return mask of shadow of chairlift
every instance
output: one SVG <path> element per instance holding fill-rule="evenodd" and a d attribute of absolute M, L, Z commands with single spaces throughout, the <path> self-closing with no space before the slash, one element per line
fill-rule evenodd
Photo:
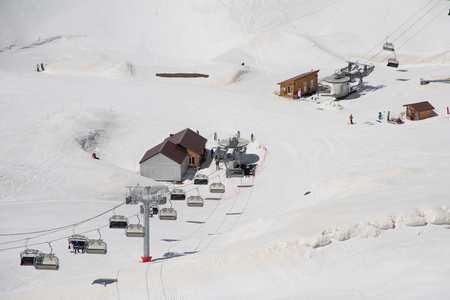
<path fill-rule="evenodd" d="M 92 285 L 96 284 L 100 284 L 104 286 L 105 288 L 108 284 L 112 284 L 118 282 L 118 280 L 116 279 L 100 278 L 95 280 L 91 283 Z"/>

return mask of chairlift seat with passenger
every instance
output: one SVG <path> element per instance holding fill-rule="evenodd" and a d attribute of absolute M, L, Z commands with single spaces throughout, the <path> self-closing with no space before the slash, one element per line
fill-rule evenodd
<path fill-rule="evenodd" d="M 187 200 L 187 205 L 193 207 L 203 207 L 204 203 L 204 199 L 200 196 L 189 196 Z"/>
<path fill-rule="evenodd" d="M 176 220 L 177 218 L 177 212 L 175 209 L 171 208 L 162 208 L 159 213 L 159 216 L 160 220 Z"/>
<path fill-rule="evenodd" d="M 54 270 L 58 270 L 59 268 L 59 259 L 54 254 L 50 254 L 38 253 L 40 254 L 36 256 L 34 260 L 34 265 L 36 269 Z"/>
<path fill-rule="evenodd" d="M 388 61 L 387 67 L 388 65 L 388 67 L 392 67 L 397 68 L 399 65 L 399 63 L 397 59 L 395 58 L 389 58 Z"/>
<path fill-rule="evenodd" d="M 225 185 L 221 183 L 212 183 L 209 188 L 211 193 L 224 193 L 225 191 Z"/>
<path fill-rule="evenodd" d="M 109 228 L 126 228 L 128 225 L 128 220 L 125 216 L 121 215 L 114 215 L 109 218 Z"/>
<path fill-rule="evenodd" d="M 173 200 L 185 200 L 186 198 L 186 194 L 184 190 L 180 189 L 173 189 L 173 191 L 171 193 L 170 199 Z"/>
<path fill-rule="evenodd" d="M 107 243 L 100 239 L 90 239 L 86 244 L 85 251 L 86 253 L 91 254 L 106 254 L 107 252 Z"/>
<path fill-rule="evenodd" d="M 202 174 L 196 174 L 194 177 L 194 185 L 207 185 L 208 183 L 208 177 L 206 175 Z"/>
<path fill-rule="evenodd" d="M 127 226 L 125 230 L 125 233 L 127 237 L 144 237 L 145 235 L 145 227 L 140 224 L 131 224 Z"/>
<path fill-rule="evenodd" d="M 34 259 L 41 253 L 39 250 L 33 249 L 26 249 L 20 253 L 21 262 L 20 265 L 33 266 L 34 264 Z"/>
<path fill-rule="evenodd" d="M 89 239 L 85 236 L 84 235 L 74 234 L 68 238 L 69 245 L 69 249 L 71 245 L 74 250 L 75 250 L 76 245 L 74 244 L 78 243 L 78 249 L 84 252 L 86 244 L 87 243 Z"/>

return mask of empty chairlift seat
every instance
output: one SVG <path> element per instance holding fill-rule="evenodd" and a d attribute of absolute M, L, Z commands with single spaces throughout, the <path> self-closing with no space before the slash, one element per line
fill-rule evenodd
<path fill-rule="evenodd" d="M 171 208 L 162 208 L 159 213 L 159 216 L 160 220 L 176 220 L 177 218 L 177 212 L 175 209 Z"/>
<path fill-rule="evenodd" d="M 23 251 L 22 251 L 20 255 L 21 261 L 20 265 L 31 266 L 35 265 L 34 264 L 34 261 L 37 256 L 41 254 L 42 253 L 38 250 L 32 249 L 27 249 Z"/>
<path fill-rule="evenodd" d="M 125 216 L 119 215 L 114 215 L 109 218 L 109 228 L 126 228 L 128 225 L 128 220 Z"/>
<path fill-rule="evenodd" d="M 208 177 L 206 175 L 202 174 L 198 174 L 194 176 L 194 185 L 207 185 L 208 183 Z"/>
<path fill-rule="evenodd" d="M 234 169 L 230 169 L 230 176 L 233 177 L 243 177 L 244 175 L 244 170 L 240 168 L 232 168 Z"/>
<path fill-rule="evenodd" d="M 131 224 L 127 226 L 125 230 L 125 233 L 127 237 L 144 237 L 145 235 L 145 227 L 139 224 Z"/>
<path fill-rule="evenodd" d="M 399 63 L 397 59 L 395 58 L 389 58 L 388 61 L 387 67 L 388 65 L 388 67 L 392 67 L 397 68 L 399 65 Z"/>
<path fill-rule="evenodd" d="M 107 252 L 107 245 L 103 240 L 99 239 L 90 239 L 86 244 L 85 252 L 89 254 L 106 254 Z"/>
<path fill-rule="evenodd" d="M 187 205 L 193 207 L 203 207 L 204 203 L 204 199 L 200 196 L 189 196 L 187 200 Z"/>
<path fill-rule="evenodd" d="M 393 43 L 390 43 L 386 42 L 383 46 L 383 50 L 390 51 L 395 51 Z"/>
<path fill-rule="evenodd" d="M 58 270 L 59 268 L 59 259 L 53 254 L 49 254 L 39 253 L 34 260 L 34 265 L 36 269 L 54 270 Z"/>
<path fill-rule="evenodd" d="M 170 199 L 173 200 L 185 200 L 186 198 L 186 193 L 181 189 L 175 189 L 171 192 Z"/>
<path fill-rule="evenodd" d="M 225 191 L 225 185 L 221 183 L 212 183 L 209 188 L 211 193 L 224 193 Z"/>

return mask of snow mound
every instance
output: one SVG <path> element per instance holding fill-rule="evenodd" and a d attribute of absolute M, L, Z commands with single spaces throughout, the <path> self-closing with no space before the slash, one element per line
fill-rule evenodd
<path fill-rule="evenodd" d="M 128 62 L 121 62 L 119 63 L 107 61 L 92 61 L 90 62 L 59 62 L 48 65 L 44 72 L 55 75 L 76 76 L 88 76 L 101 77 L 120 78 L 129 77 L 133 75 L 133 71 L 132 64 Z"/>
<path fill-rule="evenodd" d="M 318 104 L 318 108 L 320 109 L 327 110 L 342 110 L 343 108 L 340 104 L 334 101 L 326 101 Z"/>
<path fill-rule="evenodd" d="M 336 240 L 340 241 L 344 241 L 354 237 L 366 238 L 371 237 L 376 237 L 380 235 L 380 230 L 376 228 L 371 226 L 367 223 L 358 223 L 342 227 L 330 228 L 324 231 L 322 234 Z"/>
<path fill-rule="evenodd" d="M 393 229 L 395 228 L 395 223 L 393 219 L 389 216 L 385 216 L 374 220 L 369 221 L 369 223 L 370 225 L 382 230 Z"/>
<path fill-rule="evenodd" d="M 428 208 L 423 211 L 423 212 L 426 222 L 436 225 L 450 225 L 450 213 L 444 208 Z"/>

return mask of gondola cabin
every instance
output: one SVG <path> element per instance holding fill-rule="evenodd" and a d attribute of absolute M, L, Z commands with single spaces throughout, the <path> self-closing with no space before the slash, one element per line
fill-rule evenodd
<path fill-rule="evenodd" d="M 127 226 L 125 230 L 125 233 L 127 237 L 144 237 L 145 235 L 145 227 L 139 224 L 131 224 Z"/>
<path fill-rule="evenodd" d="M 21 261 L 20 265 L 31 266 L 33 266 L 34 262 L 34 259 L 41 253 L 39 250 L 31 249 L 27 249 L 23 251 L 22 251 L 20 255 Z"/>
<path fill-rule="evenodd" d="M 203 207 L 204 203 L 204 199 L 200 196 L 189 196 L 187 200 L 187 205 L 191 207 Z"/>
<path fill-rule="evenodd" d="M 221 183 L 212 183 L 209 188 L 211 193 L 224 193 L 225 191 L 225 185 Z"/>
<path fill-rule="evenodd" d="M 175 189 L 171 192 L 170 197 L 170 199 L 173 200 L 185 200 L 186 198 L 186 193 L 181 189 Z"/>
<path fill-rule="evenodd" d="M 207 185 L 208 183 L 208 177 L 206 175 L 202 174 L 196 174 L 194 177 L 194 185 Z"/>
<path fill-rule="evenodd" d="M 106 254 L 107 252 L 107 245 L 104 241 L 100 239 L 96 240 L 94 239 L 90 239 L 86 244 L 85 252 L 89 254 Z"/>
<path fill-rule="evenodd" d="M 125 216 L 119 215 L 114 215 L 109 218 L 109 228 L 126 228 L 128 225 L 128 220 Z"/>
<path fill-rule="evenodd" d="M 433 116 L 433 111 L 434 107 L 427 101 L 422 102 L 403 105 L 406 109 L 406 118 L 412 121 L 415 120 L 421 120 L 429 118 Z"/>
<path fill-rule="evenodd" d="M 59 259 L 53 254 L 49 254 L 39 253 L 39 254 L 34 260 L 34 265 L 36 269 L 53 270 L 58 270 L 59 268 Z"/>
<path fill-rule="evenodd" d="M 176 220 L 177 218 L 177 212 L 175 209 L 171 208 L 162 208 L 159 213 L 159 216 L 160 220 Z"/>

